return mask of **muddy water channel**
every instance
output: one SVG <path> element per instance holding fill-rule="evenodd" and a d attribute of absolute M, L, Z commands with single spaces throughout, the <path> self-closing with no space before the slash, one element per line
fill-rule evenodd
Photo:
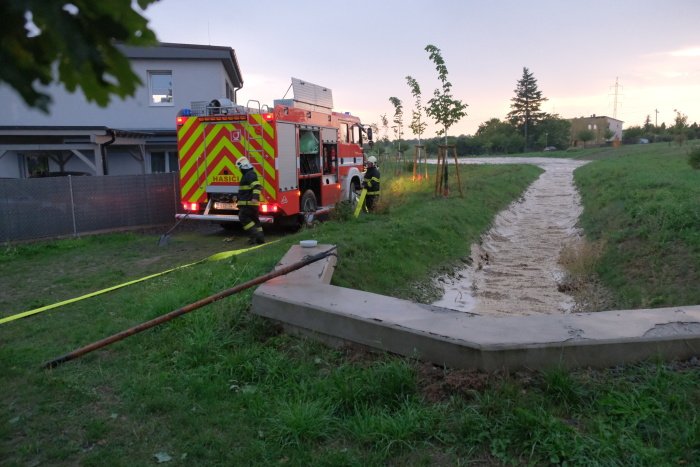
<path fill-rule="evenodd" d="M 545 171 L 526 191 L 522 197 L 497 215 L 491 228 L 481 239 L 480 243 L 471 246 L 471 265 L 449 277 L 441 277 L 438 282 L 444 289 L 444 296 L 433 305 L 478 314 L 519 315 L 568 313 L 574 305 L 572 297 L 558 291 L 558 284 L 564 273 L 558 262 L 561 248 L 581 235 L 575 225 L 581 212 L 580 198 L 573 182 L 573 171 L 587 162 L 567 159 L 537 158 L 504 158 L 482 158 L 459 161 L 468 164 L 480 164 L 529 163 L 542 167 Z"/>

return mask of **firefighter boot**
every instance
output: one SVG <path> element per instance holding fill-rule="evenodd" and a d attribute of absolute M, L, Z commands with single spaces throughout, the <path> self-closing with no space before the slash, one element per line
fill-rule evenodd
<path fill-rule="evenodd" d="M 263 244 L 265 243 L 263 230 L 261 225 L 257 225 L 259 226 L 254 227 L 252 236 L 253 236 L 252 240 L 254 240 L 255 244 Z"/>

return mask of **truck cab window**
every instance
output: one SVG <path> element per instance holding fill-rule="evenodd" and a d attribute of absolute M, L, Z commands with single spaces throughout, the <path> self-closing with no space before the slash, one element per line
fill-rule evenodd
<path fill-rule="evenodd" d="M 349 137 L 348 124 L 346 123 L 341 123 L 340 126 L 340 139 L 339 137 L 340 142 L 345 142 L 343 143 L 349 142 Z"/>
<path fill-rule="evenodd" d="M 360 130 L 359 126 L 355 125 L 352 128 L 352 142 L 357 144 L 361 144 L 361 139 Z"/>

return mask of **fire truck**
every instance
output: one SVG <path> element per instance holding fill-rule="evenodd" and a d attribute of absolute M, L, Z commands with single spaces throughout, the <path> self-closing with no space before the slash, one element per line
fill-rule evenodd
<path fill-rule="evenodd" d="M 202 102 L 193 102 L 191 108 L 181 110 L 177 117 L 177 130 L 181 202 L 184 211 L 175 217 L 217 222 L 227 229 L 239 221 L 237 199 L 241 174 L 235 162 L 245 156 L 252 164 L 262 185 L 259 209 L 261 222 L 298 225 L 330 210 L 341 200 L 356 203 L 364 168 L 363 141 L 372 142 L 371 128 L 363 126 L 358 117 L 333 111 L 332 92 L 327 88 L 292 77 L 293 98 L 276 100 L 272 108 L 251 100 L 245 107 L 223 98 Z"/>

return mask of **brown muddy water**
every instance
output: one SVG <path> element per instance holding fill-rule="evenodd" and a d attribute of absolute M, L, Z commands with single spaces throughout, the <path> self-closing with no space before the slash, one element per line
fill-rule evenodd
<path fill-rule="evenodd" d="M 558 314 L 570 312 L 575 304 L 571 296 L 558 291 L 558 284 L 565 274 L 558 262 L 562 247 L 580 238 L 581 234 L 576 225 L 581 211 L 580 198 L 573 181 L 573 171 L 588 162 L 568 159 L 544 158 L 477 158 L 459 161 L 468 164 L 502 164 L 525 163 L 538 165 L 546 171 L 531 184 L 521 198 L 497 215 L 490 230 L 482 237 L 480 242 L 471 246 L 471 266 L 449 276 L 440 277 L 437 282 L 444 290 L 444 296 L 432 305 L 476 314 L 509 315 Z"/>

